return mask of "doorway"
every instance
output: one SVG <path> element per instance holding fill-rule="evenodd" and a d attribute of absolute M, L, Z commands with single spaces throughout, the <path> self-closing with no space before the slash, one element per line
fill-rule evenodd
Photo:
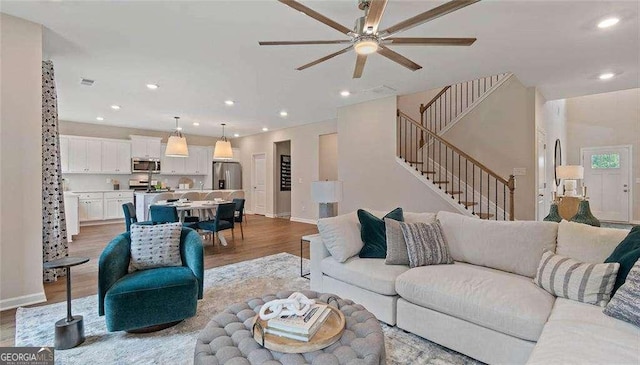
<path fill-rule="evenodd" d="M 631 203 L 632 199 L 631 180 L 631 155 L 632 145 L 601 147 L 593 147 L 581 148 L 581 157 L 584 170 L 584 185 L 586 186 L 592 212 L 598 219 L 606 221 L 629 222 L 631 217 Z"/>
<path fill-rule="evenodd" d="M 276 218 L 285 218 L 289 219 L 291 215 L 291 193 L 292 185 L 291 181 L 292 171 L 291 140 L 274 142 L 274 170 L 275 181 L 274 188 L 274 213 Z"/>
<path fill-rule="evenodd" d="M 550 200 L 547 193 L 547 168 L 546 133 L 541 130 L 537 130 L 537 139 L 536 143 L 537 159 L 537 199 L 536 197 L 537 220 L 542 221 L 549 211 L 549 204 Z"/>
<path fill-rule="evenodd" d="M 265 215 L 266 211 L 266 153 L 258 153 L 252 155 L 251 179 L 252 183 L 252 209 L 254 214 Z"/>

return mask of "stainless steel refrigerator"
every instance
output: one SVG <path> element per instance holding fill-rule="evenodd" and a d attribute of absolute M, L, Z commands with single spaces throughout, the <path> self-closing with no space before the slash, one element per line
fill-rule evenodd
<path fill-rule="evenodd" d="M 215 161 L 213 164 L 213 189 L 218 190 L 231 189 L 238 190 L 242 190 L 242 171 L 240 163 L 236 162 L 223 162 Z"/>

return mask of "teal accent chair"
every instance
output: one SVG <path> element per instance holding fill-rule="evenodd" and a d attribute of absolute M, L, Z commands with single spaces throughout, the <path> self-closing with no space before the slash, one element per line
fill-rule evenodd
<path fill-rule="evenodd" d="M 100 256 L 98 285 L 99 315 L 105 316 L 106 326 L 109 331 L 133 331 L 183 320 L 196 314 L 197 300 L 203 298 L 203 280 L 204 276 L 203 247 L 200 235 L 192 229 L 182 228 L 180 243 L 182 266 L 155 268 L 128 273 L 130 257 L 130 233 L 126 232 L 116 237 L 109 243 Z"/>

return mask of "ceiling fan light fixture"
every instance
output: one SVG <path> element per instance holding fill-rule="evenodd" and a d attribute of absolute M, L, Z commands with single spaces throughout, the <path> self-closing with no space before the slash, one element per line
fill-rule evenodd
<path fill-rule="evenodd" d="M 373 37 L 362 37 L 356 41 L 354 45 L 355 52 L 361 55 L 368 55 L 377 52 L 379 46 L 379 42 L 377 38 Z"/>

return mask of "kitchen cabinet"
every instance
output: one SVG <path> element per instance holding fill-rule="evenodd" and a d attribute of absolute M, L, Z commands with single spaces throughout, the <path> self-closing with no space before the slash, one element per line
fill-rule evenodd
<path fill-rule="evenodd" d="M 134 136 L 130 136 L 131 140 L 131 157 L 138 158 L 160 158 L 163 153 L 163 149 L 161 146 L 161 138 L 138 136 Z"/>
<path fill-rule="evenodd" d="M 102 172 L 102 141 L 93 139 L 79 138 L 68 137 L 68 172 L 75 173 L 98 173 Z"/>
<path fill-rule="evenodd" d="M 185 175 L 185 170 L 186 162 L 187 158 L 181 157 L 168 157 L 163 155 L 161 161 L 161 174 L 168 175 Z"/>
<path fill-rule="evenodd" d="M 62 173 L 64 173 L 68 172 L 69 168 L 69 138 L 65 136 L 60 136 L 59 139 L 59 143 L 61 163 L 61 169 Z"/>
<path fill-rule="evenodd" d="M 205 147 L 193 146 L 189 146 L 189 156 L 185 162 L 185 173 L 195 175 L 206 175 L 210 161 L 209 156 L 210 153 L 209 148 Z"/>
<path fill-rule="evenodd" d="M 86 221 L 99 220 L 104 220 L 104 200 L 103 193 L 79 193 L 79 205 L 78 214 L 80 222 Z"/>
<path fill-rule="evenodd" d="M 102 157 L 102 173 L 131 174 L 131 143 L 126 141 L 106 141 L 105 139 L 102 143 L 101 159 Z"/>
<path fill-rule="evenodd" d="M 69 192 L 64 192 L 65 219 L 67 235 L 67 241 L 72 243 L 72 236 L 79 234 L 79 219 L 78 215 L 79 211 L 79 195 Z"/>
<path fill-rule="evenodd" d="M 104 219 L 120 219 L 124 218 L 124 215 L 122 205 L 126 203 L 133 203 L 133 192 L 104 192 Z"/>

